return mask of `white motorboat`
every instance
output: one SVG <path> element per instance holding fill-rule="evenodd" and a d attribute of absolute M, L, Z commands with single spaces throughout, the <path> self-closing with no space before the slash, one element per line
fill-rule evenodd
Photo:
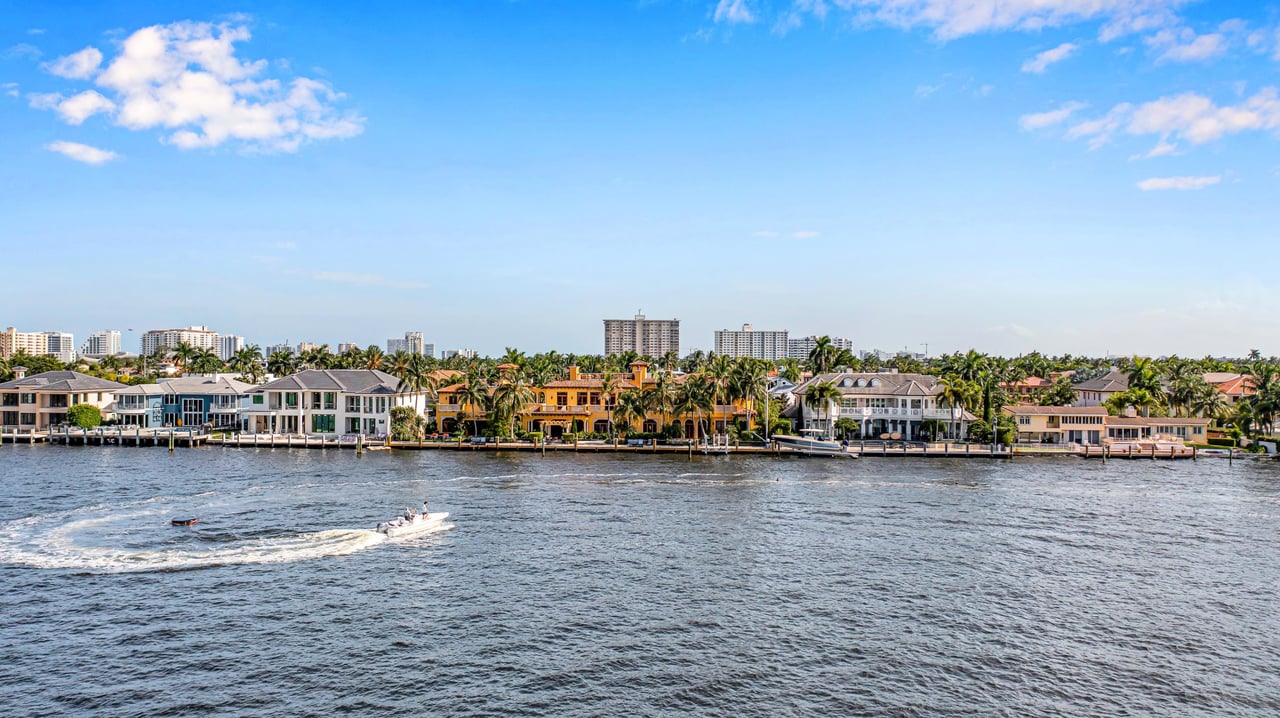
<path fill-rule="evenodd" d="M 851 458 L 857 458 L 856 452 L 850 452 L 848 446 L 825 438 L 821 431 L 813 429 L 803 429 L 800 436 L 780 435 L 773 436 L 772 440 L 777 447 L 785 452 L 812 455 L 841 456 Z"/>
<path fill-rule="evenodd" d="M 390 538 L 400 537 L 435 530 L 443 527 L 445 519 L 449 516 L 449 512 L 436 512 L 427 514 L 415 514 L 410 518 L 400 517 L 378 524 L 376 530 Z"/>

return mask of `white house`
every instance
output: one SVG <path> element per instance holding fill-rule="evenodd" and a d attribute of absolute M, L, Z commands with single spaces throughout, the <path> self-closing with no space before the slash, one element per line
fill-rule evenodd
<path fill-rule="evenodd" d="M 335 436 L 361 434 L 378 436 L 388 434 L 391 425 L 390 412 L 393 407 L 409 406 L 422 415 L 429 408 L 426 391 L 403 392 L 396 377 L 378 370 L 307 370 L 271 382 L 247 392 L 240 413 L 246 431 L 254 433 L 302 434 Z"/>
<path fill-rule="evenodd" d="M 803 383 L 795 389 L 801 421 L 801 428 L 822 430 L 831 433 L 834 422 L 842 418 L 851 418 L 858 423 L 861 437 L 868 440 L 897 433 L 901 439 L 912 440 L 929 434 L 921 431 L 922 421 L 933 420 L 940 421 L 947 434 L 954 433 L 958 427 L 960 437 L 965 434 L 967 425 L 976 417 L 960 408 L 953 409 L 938 400 L 942 389 L 937 376 L 891 372 L 869 373 L 846 372 L 819 375 Z M 835 386 L 841 397 L 824 407 L 814 408 L 806 403 L 805 396 L 812 387 L 820 382 L 829 382 Z"/>

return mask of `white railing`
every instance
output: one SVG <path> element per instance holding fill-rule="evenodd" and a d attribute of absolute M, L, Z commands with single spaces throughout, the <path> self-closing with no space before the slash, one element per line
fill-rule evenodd
<path fill-rule="evenodd" d="M 945 421 L 951 421 L 955 420 L 951 411 L 946 409 L 931 409 L 876 407 L 841 407 L 839 415 L 843 417 L 872 419 L 883 418 L 930 419 Z"/>

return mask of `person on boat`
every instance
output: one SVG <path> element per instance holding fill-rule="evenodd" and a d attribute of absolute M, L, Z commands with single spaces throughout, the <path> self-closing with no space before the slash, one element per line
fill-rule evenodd
<path fill-rule="evenodd" d="M 412 521 L 413 517 L 413 511 L 410 507 L 405 507 L 403 517 L 407 521 Z"/>
<path fill-rule="evenodd" d="M 425 499 L 423 502 L 421 514 L 424 518 L 428 516 L 429 513 L 428 508 L 428 503 Z"/>

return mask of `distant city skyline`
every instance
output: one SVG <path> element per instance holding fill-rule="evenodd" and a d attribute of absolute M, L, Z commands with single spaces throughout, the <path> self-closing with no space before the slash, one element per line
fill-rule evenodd
<path fill-rule="evenodd" d="M 599 353 L 602 317 L 680 317 L 682 352 L 712 349 L 715 330 L 743 324 L 856 338 L 860 348 L 1062 354 L 1280 354 L 1280 278 L 1271 255 L 1280 225 L 1280 0 L 1252 3 L 1038 0 L 808 2 L 795 0 L 412 4 L 390 13 L 326 0 L 283 4 L 249 1 L 201 6 L 10 4 L 0 16 L 0 245 L 16 261 L 57 259 L 57 291 L 44 271 L 13 272 L 5 326 L 85 336 L 115 328 L 131 352 L 147 329 L 206 325 L 262 346 L 283 341 L 379 345 L 413 327 L 438 348 Z"/>

